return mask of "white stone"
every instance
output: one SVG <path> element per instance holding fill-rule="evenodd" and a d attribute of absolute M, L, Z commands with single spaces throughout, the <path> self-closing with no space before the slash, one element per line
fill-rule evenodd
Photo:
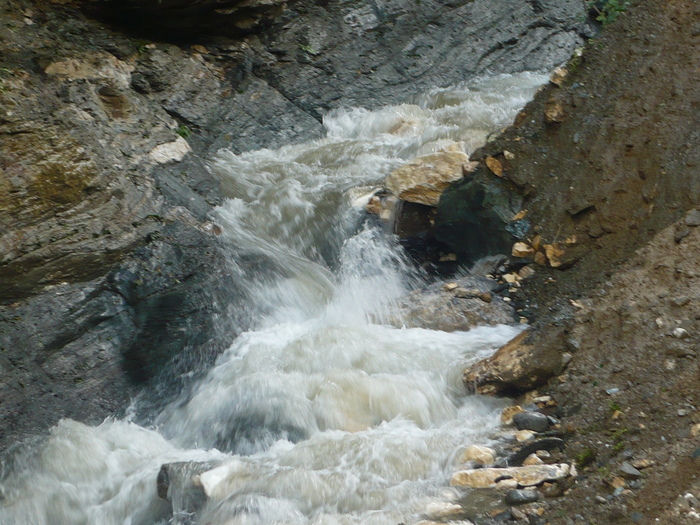
<path fill-rule="evenodd" d="M 571 468 L 569 464 L 555 464 L 551 465 L 542 465 L 515 467 L 469 469 L 455 472 L 452 477 L 450 485 L 474 488 L 492 488 L 497 486 L 497 480 L 502 479 L 512 478 L 522 487 L 536 486 L 546 481 L 555 481 L 569 477 Z"/>
<path fill-rule="evenodd" d="M 532 440 L 535 437 L 536 433 L 530 430 L 521 430 L 516 432 L 515 433 L 515 437 L 518 442 L 524 442 Z"/>
<path fill-rule="evenodd" d="M 460 505 L 455 503 L 438 501 L 434 501 L 426 504 L 425 514 L 426 518 L 437 521 L 461 517 L 464 513 L 465 509 Z"/>
<path fill-rule="evenodd" d="M 164 164 L 173 161 L 177 162 L 181 161 L 186 155 L 192 151 L 189 145 L 185 139 L 179 136 L 175 141 L 159 145 L 153 148 L 149 153 L 149 157 L 154 161 L 160 164 Z"/>

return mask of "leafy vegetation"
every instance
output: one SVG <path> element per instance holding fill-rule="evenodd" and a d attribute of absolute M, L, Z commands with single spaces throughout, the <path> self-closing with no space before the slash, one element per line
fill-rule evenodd
<path fill-rule="evenodd" d="M 184 125 L 180 125 L 175 132 L 180 136 L 185 139 L 189 138 L 192 134 L 193 133 L 191 129 L 188 126 Z"/>
<path fill-rule="evenodd" d="M 597 13 L 596 20 L 605 26 L 613 22 L 619 15 L 627 10 L 631 2 L 630 0 L 599 0 L 589 2 L 589 8 L 593 10 Z"/>

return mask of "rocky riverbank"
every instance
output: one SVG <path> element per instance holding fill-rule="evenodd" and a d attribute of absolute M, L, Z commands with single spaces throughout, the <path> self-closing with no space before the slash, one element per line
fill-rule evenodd
<path fill-rule="evenodd" d="M 158 38 L 145 38 L 143 29 L 94 21 L 79 9 L 84 2 L 11 0 L 0 7 L 0 167 L 2 171 L 0 202 L 2 306 L 0 310 L 0 450 L 25 437 L 42 433 L 62 416 L 92 422 L 125 409 L 129 397 L 149 383 L 163 389 L 182 389 L 179 371 L 203 369 L 246 323 L 245 313 L 236 311 L 236 278 L 208 212 L 226 195 L 202 160 L 222 146 L 236 151 L 275 146 L 320 135 L 322 114 L 340 104 L 371 106 L 403 100 L 422 88 L 453 83 L 473 75 L 557 66 L 592 34 L 580 2 L 420 2 L 319 4 L 295 3 L 266 14 L 236 36 L 206 30 L 168 41 L 177 30 L 158 31 Z M 548 499 L 542 515 L 512 512 L 499 518 L 540 523 L 693 523 L 699 498 L 697 312 L 698 195 L 700 78 L 700 12 L 693 2 L 639 0 L 622 15 L 525 108 L 513 126 L 474 154 L 476 191 L 457 183 L 436 206 L 436 238 L 445 252 L 468 261 L 463 224 L 450 206 L 483 187 L 517 197 L 521 227 L 510 241 L 523 243 L 501 275 L 499 289 L 473 287 L 493 301 L 507 299 L 533 326 L 514 347 L 537 351 L 549 372 L 532 384 L 508 384 L 508 395 L 551 396 L 566 443 L 561 461 L 576 466 L 579 476 L 564 498 Z M 626 467 L 643 460 L 651 463 L 638 475 Z M 525 278 L 518 273 L 524 266 L 535 270 Z M 112 14 L 108 23 L 125 24 Z"/>
<path fill-rule="evenodd" d="M 208 214 L 226 195 L 203 161 L 222 146 L 237 151 L 276 146 L 321 135 L 323 113 L 341 104 L 373 106 L 402 100 L 428 86 L 457 82 L 474 74 L 551 67 L 564 60 L 591 32 L 579 2 L 468 2 L 445 5 L 429 2 L 396 2 L 380 6 L 362 1 L 339 4 L 279 3 L 241 6 L 208 2 L 104 2 L 11 0 L 2 5 L 0 28 L 0 141 L 2 177 L 0 224 L 2 303 L 0 310 L 0 450 L 23 437 L 42 432 L 63 416 L 90 422 L 120 411 L 144 384 L 157 384 L 154 402 L 184 385 L 173 378 L 194 377 L 246 326 L 246 313 L 236 310 L 236 276 L 228 265 L 226 251 Z M 193 20 L 184 32 L 181 19 Z"/>

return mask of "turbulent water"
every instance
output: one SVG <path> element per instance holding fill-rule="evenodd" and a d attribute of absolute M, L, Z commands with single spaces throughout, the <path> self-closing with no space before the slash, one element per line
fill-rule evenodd
<path fill-rule="evenodd" d="M 385 324 L 396 300 L 420 281 L 388 234 L 362 222 L 361 195 L 405 161 L 457 141 L 470 153 L 488 134 L 508 124 L 546 77 L 528 73 L 484 79 L 450 89 L 435 90 L 416 98 L 415 103 L 371 111 L 356 109 L 336 111 L 324 119 L 328 137 L 315 142 L 236 155 L 223 151 L 209 164 L 222 178 L 229 199 L 216 212 L 226 240 L 230 241 L 232 270 L 246 286 L 246 304 L 236 306 L 247 311 L 252 329 L 240 335 L 193 391 L 174 401 L 146 428 L 130 420 L 109 420 L 94 428 L 67 419 L 60 422 L 45 440 L 17 455 L 4 467 L 0 496 L 0 524 L 131 525 L 169 524 L 173 507 L 156 495 L 156 476 L 162 464 L 177 461 L 208 461 L 217 467 L 201 477 L 210 499 L 200 524 L 388 524 L 417 522 L 429 501 L 451 497 L 446 484 L 460 450 L 472 442 L 485 442 L 498 421 L 499 402 L 465 395 L 460 376 L 465 364 L 488 355 L 518 332 L 516 327 L 500 326 L 450 333 L 418 329 L 398 329 Z"/>

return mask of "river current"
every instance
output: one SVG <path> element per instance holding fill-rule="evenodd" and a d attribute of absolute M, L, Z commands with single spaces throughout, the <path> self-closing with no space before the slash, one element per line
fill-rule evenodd
<path fill-rule="evenodd" d="M 245 289 L 245 303 L 235 306 L 248 311 L 252 327 L 239 337 L 189 393 L 173 401 L 147 425 L 133 418 L 110 419 L 95 427 L 63 419 L 49 436 L 7 465 L 0 483 L 0 523 L 6 525 L 163 525 L 173 522 L 172 506 L 156 494 L 156 478 L 162 464 L 183 461 L 206 461 L 217 467 L 201 477 L 211 501 L 197 522 L 214 525 L 263 524 L 408 524 L 418 522 L 430 503 L 455 497 L 447 483 L 463 448 L 472 443 L 485 443 L 498 424 L 502 401 L 465 395 L 460 373 L 470 362 L 487 356 L 519 332 L 518 326 L 480 327 L 465 333 L 389 327 L 386 320 L 397 315 L 395 301 L 424 282 L 387 231 L 363 222 L 362 197 L 405 161 L 458 142 L 467 154 L 486 140 L 487 135 L 507 125 L 547 77 L 531 73 L 477 79 L 454 88 L 433 90 L 416 97 L 412 103 L 371 111 L 355 108 L 335 111 L 324 118 L 327 136 L 317 141 L 236 155 L 222 150 L 208 165 L 220 176 L 228 198 L 214 216 L 231 248 L 231 267 Z"/>

